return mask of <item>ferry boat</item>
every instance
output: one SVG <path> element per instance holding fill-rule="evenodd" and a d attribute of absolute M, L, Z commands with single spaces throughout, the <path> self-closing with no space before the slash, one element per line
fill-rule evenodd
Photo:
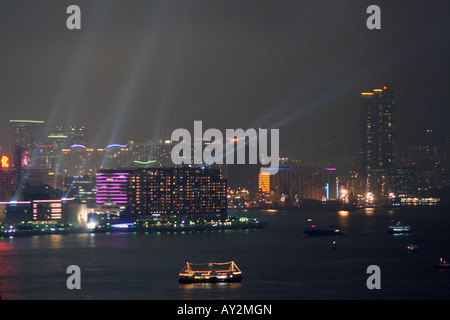
<path fill-rule="evenodd" d="M 443 269 L 450 268 L 450 263 L 448 263 L 444 260 L 441 258 L 440 257 L 440 261 L 439 263 L 434 265 L 435 268 L 441 268 Z"/>
<path fill-rule="evenodd" d="M 328 228 L 324 229 L 318 229 L 315 224 L 311 225 L 310 225 L 305 228 L 304 233 L 308 235 L 341 235 L 342 233 L 341 229 L 338 228 L 333 226 L 329 226 Z"/>
<path fill-rule="evenodd" d="M 402 222 L 398 221 L 395 225 L 390 225 L 388 228 L 388 232 L 392 234 L 394 234 L 409 233 L 411 230 L 411 226 L 403 225 Z"/>
<path fill-rule="evenodd" d="M 183 268 L 179 274 L 179 283 L 205 283 L 228 282 L 241 282 L 242 278 L 242 272 L 237 266 L 234 261 L 219 263 L 212 262 L 208 263 L 191 263 L 186 260 L 186 264 Z"/>

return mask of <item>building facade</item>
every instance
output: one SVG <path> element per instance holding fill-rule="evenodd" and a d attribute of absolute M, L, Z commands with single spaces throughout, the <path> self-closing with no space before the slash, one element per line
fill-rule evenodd
<path fill-rule="evenodd" d="M 227 199 L 226 195 L 227 185 L 227 181 L 223 179 L 221 170 L 196 168 L 181 167 L 179 168 L 149 168 L 138 170 L 129 178 L 128 197 L 128 207 L 127 212 L 132 215 L 140 215 L 159 216 L 170 219 L 201 217 L 226 217 L 227 211 Z"/>
<path fill-rule="evenodd" d="M 360 176 L 364 180 L 365 190 L 363 192 L 371 191 L 375 193 L 379 196 L 385 196 L 389 193 L 391 188 L 390 184 L 395 173 L 394 151 L 395 133 L 394 110 L 395 112 L 395 96 L 393 90 L 383 87 L 383 88 L 361 93 L 360 102 Z"/>

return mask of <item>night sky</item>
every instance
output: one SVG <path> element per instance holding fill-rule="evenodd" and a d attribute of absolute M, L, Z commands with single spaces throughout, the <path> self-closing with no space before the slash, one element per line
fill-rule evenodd
<path fill-rule="evenodd" d="M 308 161 L 336 155 L 358 155 L 359 92 L 385 86 L 395 89 L 397 100 L 396 115 L 398 148 L 418 144 L 426 129 L 432 129 L 437 139 L 450 137 L 449 120 L 450 1 L 436 1 L 325 1 L 321 0 L 301 1 L 195 0 L 129 1 L 122 0 L 88 1 L 17 1 L 1 0 L 0 5 L 0 146 L 7 151 L 10 146 L 9 119 L 45 120 L 49 124 L 84 124 L 88 126 L 90 145 L 103 147 L 108 143 L 126 143 L 130 140 L 143 141 L 152 137 L 158 127 L 170 129 L 183 128 L 193 130 L 193 120 L 203 120 L 203 128 L 280 128 L 281 147 L 294 152 L 299 159 Z M 72 3 L 81 7 L 81 30 L 68 30 L 66 26 L 66 9 Z M 381 9 L 381 30 L 368 30 L 366 7 L 376 3 Z"/>

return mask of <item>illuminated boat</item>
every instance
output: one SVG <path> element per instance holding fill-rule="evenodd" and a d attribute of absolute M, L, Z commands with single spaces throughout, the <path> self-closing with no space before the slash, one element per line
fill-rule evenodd
<path fill-rule="evenodd" d="M 305 228 L 304 233 L 308 235 L 341 235 L 342 233 L 341 229 L 333 226 L 329 226 L 328 228 L 324 229 L 319 229 L 315 226 L 317 225 L 310 225 Z"/>
<path fill-rule="evenodd" d="M 406 246 L 408 252 L 418 252 L 418 248 L 419 248 L 417 244 L 414 242 L 412 242 L 408 244 L 407 247 Z"/>
<path fill-rule="evenodd" d="M 179 283 L 206 283 L 229 282 L 241 282 L 242 278 L 242 272 L 233 261 L 221 263 L 209 262 L 211 263 L 191 263 L 186 260 L 186 264 L 183 268 L 179 274 Z"/>
<path fill-rule="evenodd" d="M 434 265 L 435 268 L 444 268 L 442 269 L 450 268 L 450 263 L 448 263 L 444 260 L 441 258 L 440 257 L 440 261 L 439 263 Z"/>
<path fill-rule="evenodd" d="M 400 222 L 398 222 L 394 225 L 390 225 L 388 228 L 388 232 L 392 234 L 394 234 L 409 233 L 411 230 L 411 226 L 404 225 Z"/>

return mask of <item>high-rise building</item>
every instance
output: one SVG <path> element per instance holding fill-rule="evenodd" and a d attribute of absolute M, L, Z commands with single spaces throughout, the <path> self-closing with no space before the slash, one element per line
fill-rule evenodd
<path fill-rule="evenodd" d="M 42 144 L 44 140 L 45 136 L 44 125 L 44 121 L 32 120 L 10 120 L 11 133 L 12 143 L 12 147 L 19 146 L 27 150 L 31 153 L 34 149 L 37 144 Z"/>
<path fill-rule="evenodd" d="M 73 146 L 71 145 L 83 146 L 87 146 L 88 144 L 87 127 L 83 125 L 55 125 L 47 128 L 48 132 L 46 144 L 50 145 L 54 145 L 55 150 L 59 150 Z"/>
<path fill-rule="evenodd" d="M 383 87 L 383 88 L 361 93 L 360 102 L 360 175 L 368 181 L 366 187 L 370 189 L 382 186 L 384 190 L 378 190 L 382 195 L 388 192 L 386 182 L 389 176 L 394 175 L 395 169 L 394 156 L 395 124 L 394 120 L 395 100 L 395 96 L 393 90 Z"/>

